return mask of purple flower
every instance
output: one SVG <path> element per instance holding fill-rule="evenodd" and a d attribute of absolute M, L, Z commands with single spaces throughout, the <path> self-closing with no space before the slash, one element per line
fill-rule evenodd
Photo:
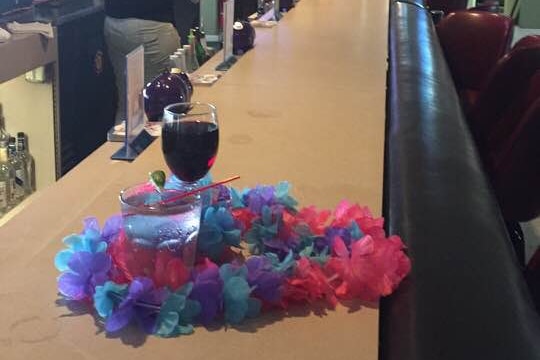
<path fill-rule="evenodd" d="M 220 277 L 218 266 L 207 259 L 206 263 L 197 267 L 194 272 L 194 279 L 193 288 L 189 297 L 190 299 L 198 301 L 201 306 L 201 311 L 196 320 L 201 323 L 207 325 L 215 318 L 217 314 L 222 308 L 223 294 L 223 282 Z"/>
<path fill-rule="evenodd" d="M 108 280 L 107 273 L 111 267 L 111 259 L 106 253 L 102 252 L 93 253 L 85 251 L 73 253 L 68 263 L 68 270 L 62 273 L 58 279 L 58 288 L 60 293 L 71 300 L 81 300 L 93 296 L 96 286 L 102 285 Z"/>
<path fill-rule="evenodd" d="M 260 186 L 260 185 L 246 192 L 243 197 L 244 202 L 251 211 L 255 213 L 260 214 L 264 206 L 271 206 L 275 203 L 274 190 L 274 186 Z"/>
<path fill-rule="evenodd" d="M 115 332 L 120 330 L 129 324 L 132 320 L 136 320 L 145 331 L 150 334 L 154 332 L 156 325 L 156 321 L 162 304 L 167 294 L 166 290 L 162 289 L 155 289 L 151 279 L 143 277 L 137 277 L 130 284 L 127 295 L 120 303 L 117 308 L 106 321 L 106 330 L 109 332 Z"/>
<path fill-rule="evenodd" d="M 340 237 L 348 248 L 350 248 L 351 240 L 351 234 L 349 230 L 345 228 L 337 227 L 330 227 L 326 229 L 325 234 L 324 241 L 321 241 L 321 238 L 317 239 L 315 246 L 318 251 L 322 251 L 324 247 L 328 247 L 330 250 L 333 246 L 334 240 L 336 236 Z"/>
<path fill-rule="evenodd" d="M 89 217 L 84 219 L 84 229 L 82 234 L 87 235 L 92 235 L 95 237 L 100 238 L 100 241 L 104 241 L 108 243 L 116 237 L 120 231 L 122 227 L 122 215 L 114 215 L 106 220 L 103 228 L 101 231 L 100 229 L 98 221 L 95 217 Z"/>
<path fill-rule="evenodd" d="M 267 302 L 276 303 L 280 301 L 282 293 L 282 286 L 285 277 L 283 273 L 273 271 L 272 263 L 269 258 L 262 256 L 253 256 L 248 258 L 245 264 L 248 270 L 247 280 L 250 287 L 254 288 L 253 295 Z"/>
<path fill-rule="evenodd" d="M 121 215 L 114 215 L 106 220 L 106 221 L 101 232 L 101 236 L 103 240 L 109 243 L 116 238 L 118 234 L 121 230 L 123 225 L 123 220 Z"/>

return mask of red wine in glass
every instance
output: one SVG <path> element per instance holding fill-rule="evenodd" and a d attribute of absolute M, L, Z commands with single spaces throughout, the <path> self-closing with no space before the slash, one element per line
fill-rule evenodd
<path fill-rule="evenodd" d="M 171 171 L 182 181 L 186 183 L 194 183 L 206 175 L 215 161 L 218 149 L 219 139 L 219 129 L 215 109 L 212 105 L 199 103 L 187 104 L 171 104 L 164 109 L 164 121 L 162 129 L 162 149 L 167 164 Z"/>

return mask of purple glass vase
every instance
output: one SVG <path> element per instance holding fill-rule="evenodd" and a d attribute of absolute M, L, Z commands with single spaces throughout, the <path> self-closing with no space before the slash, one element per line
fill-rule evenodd
<path fill-rule="evenodd" d="M 173 68 L 172 70 L 171 68 L 171 73 L 180 77 L 184 83 L 185 84 L 188 97 L 188 102 L 190 101 L 193 94 L 193 86 L 187 73 L 183 72 L 181 69 L 177 68 Z"/>
<path fill-rule="evenodd" d="M 163 109 L 170 104 L 190 101 L 193 92 L 193 88 L 187 74 L 175 69 L 172 71 L 166 71 L 159 75 L 146 85 L 143 92 L 145 112 L 149 121 L 161 121 L 163 114 Z"/>

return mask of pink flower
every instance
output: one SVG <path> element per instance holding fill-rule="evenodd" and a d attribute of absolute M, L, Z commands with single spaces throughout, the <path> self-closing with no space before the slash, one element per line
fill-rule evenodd
<path fill-rule="evenodd" d="M 296 225 L 304 223 L 308 226 L 311 231 L 313 235 L 321 236 L 324 235 L 325 230 L 328 224 L 331 214 L 331 212 L 327 210 L 318 211 L 315 206 L 303 207 L 299 212 L 294 218 Z"/>
<path fill-rule="evenodd" d="M 356 221 L 358 225 L 364 234 L 369 235 L 375 238 L 385 238 L 384 223 L 384 217 L 374 218 L 368 207 L 362 207 L 357 204 L 352 204 L 345 200 L 344 200 L 339 203 L 334 212 L 334 219 L 330 225 L 334 227 L 342 227 L 346 228 L 350 226 L 352 221 Z"/>
<path fill-rule="evenodd" d="M 380 297 L 391 294 L 410 271 L 411 267 L 410 261 L 403 251 L 404 246 L 399 236 L 392 236 L 388 238 L 376 238 L 368 235 L 360 240 L 353 243 L 350 255 L 342 239 L 337 237 L 334 242 L 333 251 L 335 256 L 328 261 L 325 267 L 325 271 L 337 274 L 336 285 L 336 295 L 341 298 L 357 298 L 368 301 L 378 301 Z"/>
<path fill-rule="evenodd" d="M 285 308 L 289 302 L 304 302 L 311 303 L 317 300 L 322 299 L 326 300 L 329 305 L 333 308 L 337 305 L 337 299 L 327 277 L 318 263 L 311 261 L 305 257 L 301 257 L 297 262 L 297 266 L 293 276 L 286 279 L 283 295 L 284 304 Z"/>

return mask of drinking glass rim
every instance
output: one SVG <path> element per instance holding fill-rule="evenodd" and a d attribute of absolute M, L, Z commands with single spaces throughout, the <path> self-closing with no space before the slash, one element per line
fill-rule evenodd
<path fill-rule="evenodd" d="M 166 112 L 173 116 L 173 118 L 176 118 L 182 115 L 188 115 L 193 116 L 209 114 L 209 113 L 214 115 L 214 117 L 217 113 L 217 109 L 216 106 L 210 103 L 199 102 L 195 101 L 197 102 L 183 102 L 175 103 L 167 105 L 164 109 L 164 113 Z M 207 107 L 207 111 L 202 112 L 198 113 L 180 113 L 171 111 L 170 109 L 174 107 L 181 106 L 191 106 L 193 105 L 205 106 Z"/>
<path fill-rule="evenodd" d="M 144 186 L 148 186 L 148 182 L 129 186 L 121 190 L 119 196 L 119 200 L 121 205 L 137 211 L 137 213 L 158 214 L 164 212 L 181 212 L 182 209 L 187 208 L 197 202 L 201 202 L 200 196 L 196 195 L 193 195 L 182 198 L 177 201 L 163 203 L 160 201 L 149 205 L 141 204 L 137 205 L 129 202 L 129 197 L 124 196 L 130 191 L 133 191 L 138 188 L 142 188 L 142 191 L 133 193 L 132 196 L 144 192 L 149 192 L 144 190 Z M 160 193 L 169 193 L 181 195 L 183 191 L 176 189 L 165 189 Z M 161 203 L 161 206 L 156 205 Z"/>

